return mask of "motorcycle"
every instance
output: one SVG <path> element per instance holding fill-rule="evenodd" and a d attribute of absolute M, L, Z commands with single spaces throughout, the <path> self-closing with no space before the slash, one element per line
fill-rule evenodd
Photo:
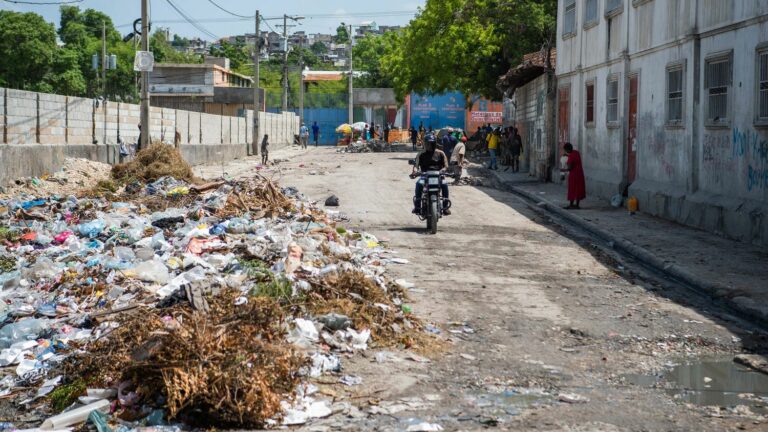
<path fill-rule="evenodd" d="M 419 177 L 424 186 L 421 197 L 414 197 L 414 200 L 419 199 L 421 200 L 420 212 L 419 217 L 422 221 L 426 220 L 427 224 L 427 230 L 432 234 L 436 234 L 439 219 L 444 215 L 444 211 L 451 207 L 451 201 L 447 199 L 443 199 L 442 192 L 442 186 L 445 181 L 446 173 L 438 171 L 428 171 L 421 173 L 414 173 L 409 177 L 414 178 Z M 409 165 L 416 165 L 416 160 L 409 160 Z"/>

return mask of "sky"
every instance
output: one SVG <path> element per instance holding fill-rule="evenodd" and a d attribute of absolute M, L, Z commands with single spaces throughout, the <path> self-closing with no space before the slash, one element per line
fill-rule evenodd
<path fill-rule="evenodd" d="M 359 24 L 366 21 L 374 21 L 379 25 L 406 25 L 419 7 L 424 5 L 425 0 L 357 0 L 353 1 L 331 0 L 266 0 L 251 1 L 243 0 L 150 0 L 151 7 L 150 16 L 154 30 L 158 27 L 169 27 L 172 34 L 188 37 L 199 37 L 210 40 L 220 37 L 254 32 L 254 20 L 235 17 L 216 7 L 212 2 L 235 14 L 253 17 L 257 7 L 264 18 L 280 17 L 280 20 L 269 20 L 261 26 L 262 30 L 268 30 L 270 26 L 278 31 L 282 31 L 277 25 L 282 23 L 283 14 L 306 17 L 299 26 L 290 28 L 288 32 L 303 31 L 310 33 L 333 33 L 340 22 L 348 24 Z M 132 22 L 141 16 L 141 0 L 84 0 L 72 4 L 84 10 L 90 8 L 102 11 L 109 15 L 121 33 L 126 34 L 132 32 Z M 0 9 L 38 13 L 58 27 L 59 17 L 59 6 L 18 4 L 0 0 Z M 188 16 L 199 23 L 201 30 L 186 22 L 171 6 L 171 1 Z M 51 2 L 68 0 L 25 0 L 29 2 Z"/>

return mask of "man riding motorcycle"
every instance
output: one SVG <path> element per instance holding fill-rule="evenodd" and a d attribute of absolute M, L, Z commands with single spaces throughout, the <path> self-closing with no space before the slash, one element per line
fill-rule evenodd
<path fill-rule="evenodd" d="M 424 149 L 416 156 L 416 163 L 411 174 L 412 179 L 418 177 L 417 170 L 421 172 L 434 171 L 443 171 L 447 169 L 449 165 L 445 153 L 437 148 L 437 138 L 432 134 L 428 134 L 424 139 Z M 413 214 L 421 214 L 421 201 L 424 185 L 423 178 L 416 182 Z M 442 193 L 442 197 L 446 202 L 449 197 L 449 192 L 447 183 L 441 184 Z M 444 215 L 451 215 L 449 207 L 442 211 Z"/>

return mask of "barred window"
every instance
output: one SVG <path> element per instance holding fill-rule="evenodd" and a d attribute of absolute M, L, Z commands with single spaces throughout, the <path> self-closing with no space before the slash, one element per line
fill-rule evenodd
<path fill-rule="evenodd" d="M 758 74 L 759 78 L 758 83 L 758 119 L 764 121 L 768 120 L 768 50 L 763 50 L 758 53 L 758 68 L 759 72 Z"/>
<path fill-rule="evenodd" d="M 705 88 L 707 92 L 707 121 L 711 123 L 726 123 L 729 119 L 729 94 L 732 83 L 732 64 L 730 56 L 714 59 L 706 60 L 705 71 Z"/>
<path fill-rule="evenodd" d="M 586 107 L 585 118 L 587 124 L 594 124 L 594 105 L 595 87 L 594 82 L 586 83 Z"/>
<path fill-rule="evenodd" d="M 683 116 L 683 66 L 675 66 L 667 70 L 667 122 L 672 123 L 678 123 L 682 122 Z"/>
<path fill-rule="evenodd" d="M 586 0 L 584 14 L 584 25 L 586 26 L 597 22 L 598 18 L 598 0 Z"/>
<path fill-rule="evenodd" d="M 576 0 L 565 0 L 564 6 L 563 29 L 563 36 L 569 35 L 575 33 L 576 29 Z"/>
<path fill-rule="evenodd" d="M 622 7 L 622 0 L 606 0 L 606 9 L 604 13 L 609 14 L 616 11 Z"/>
<path fill-rule="evenodd" d="M 607 91 L 607 122 L 618 122 L 618 117 L 619 83 L 618 78 L 610 78 L 608 82 Z"/>

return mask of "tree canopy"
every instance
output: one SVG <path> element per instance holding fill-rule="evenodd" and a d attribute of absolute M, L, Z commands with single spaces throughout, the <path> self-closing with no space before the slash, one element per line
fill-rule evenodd
<path fill-rule="evenodd" d="M 364 75 L 355 79 L 355 87 L 381 88 L 388 88 L 393 87 L 393 81 L 390 75 L 383 70 L 382 61 L 383 57 L 388 53 L 396 49 L 399 39 L 397 33 L 389 32 L 382 35 L 375 35 L 371 34 L 358 40 L 353 48 L 353 60 L 356 70 L 364 72 Z"/>
<path fill-rule="evenodd" d="M 398 97 L 402 98 L 410 92 L 427 93 L 439 93 L 455 90 L 461 91 L 466 95 L 480 95 L 498 100 L 502 96 L 496 87 L 497 79 L 512 66 L 520 62 L 524 54 L 540 49 L 555 32 L 557 0 L 427 0 L 426 5 L 415 18 L 400 34 L 394 49 L 384 55 L 382 69 L 390 76 Z"/>
<path fill-rule="evenodd" d="M 17 88 L 35 90 L 52 68 L 57 49 L 56 42 L 56 35 L 53 25 L 48 23 L 39 15 L 32 13 L 20 13 L 9 11 L 0 11 L 0 52 L 4 52 L 4 58 L 0 65 L 0 84 Z"/>

